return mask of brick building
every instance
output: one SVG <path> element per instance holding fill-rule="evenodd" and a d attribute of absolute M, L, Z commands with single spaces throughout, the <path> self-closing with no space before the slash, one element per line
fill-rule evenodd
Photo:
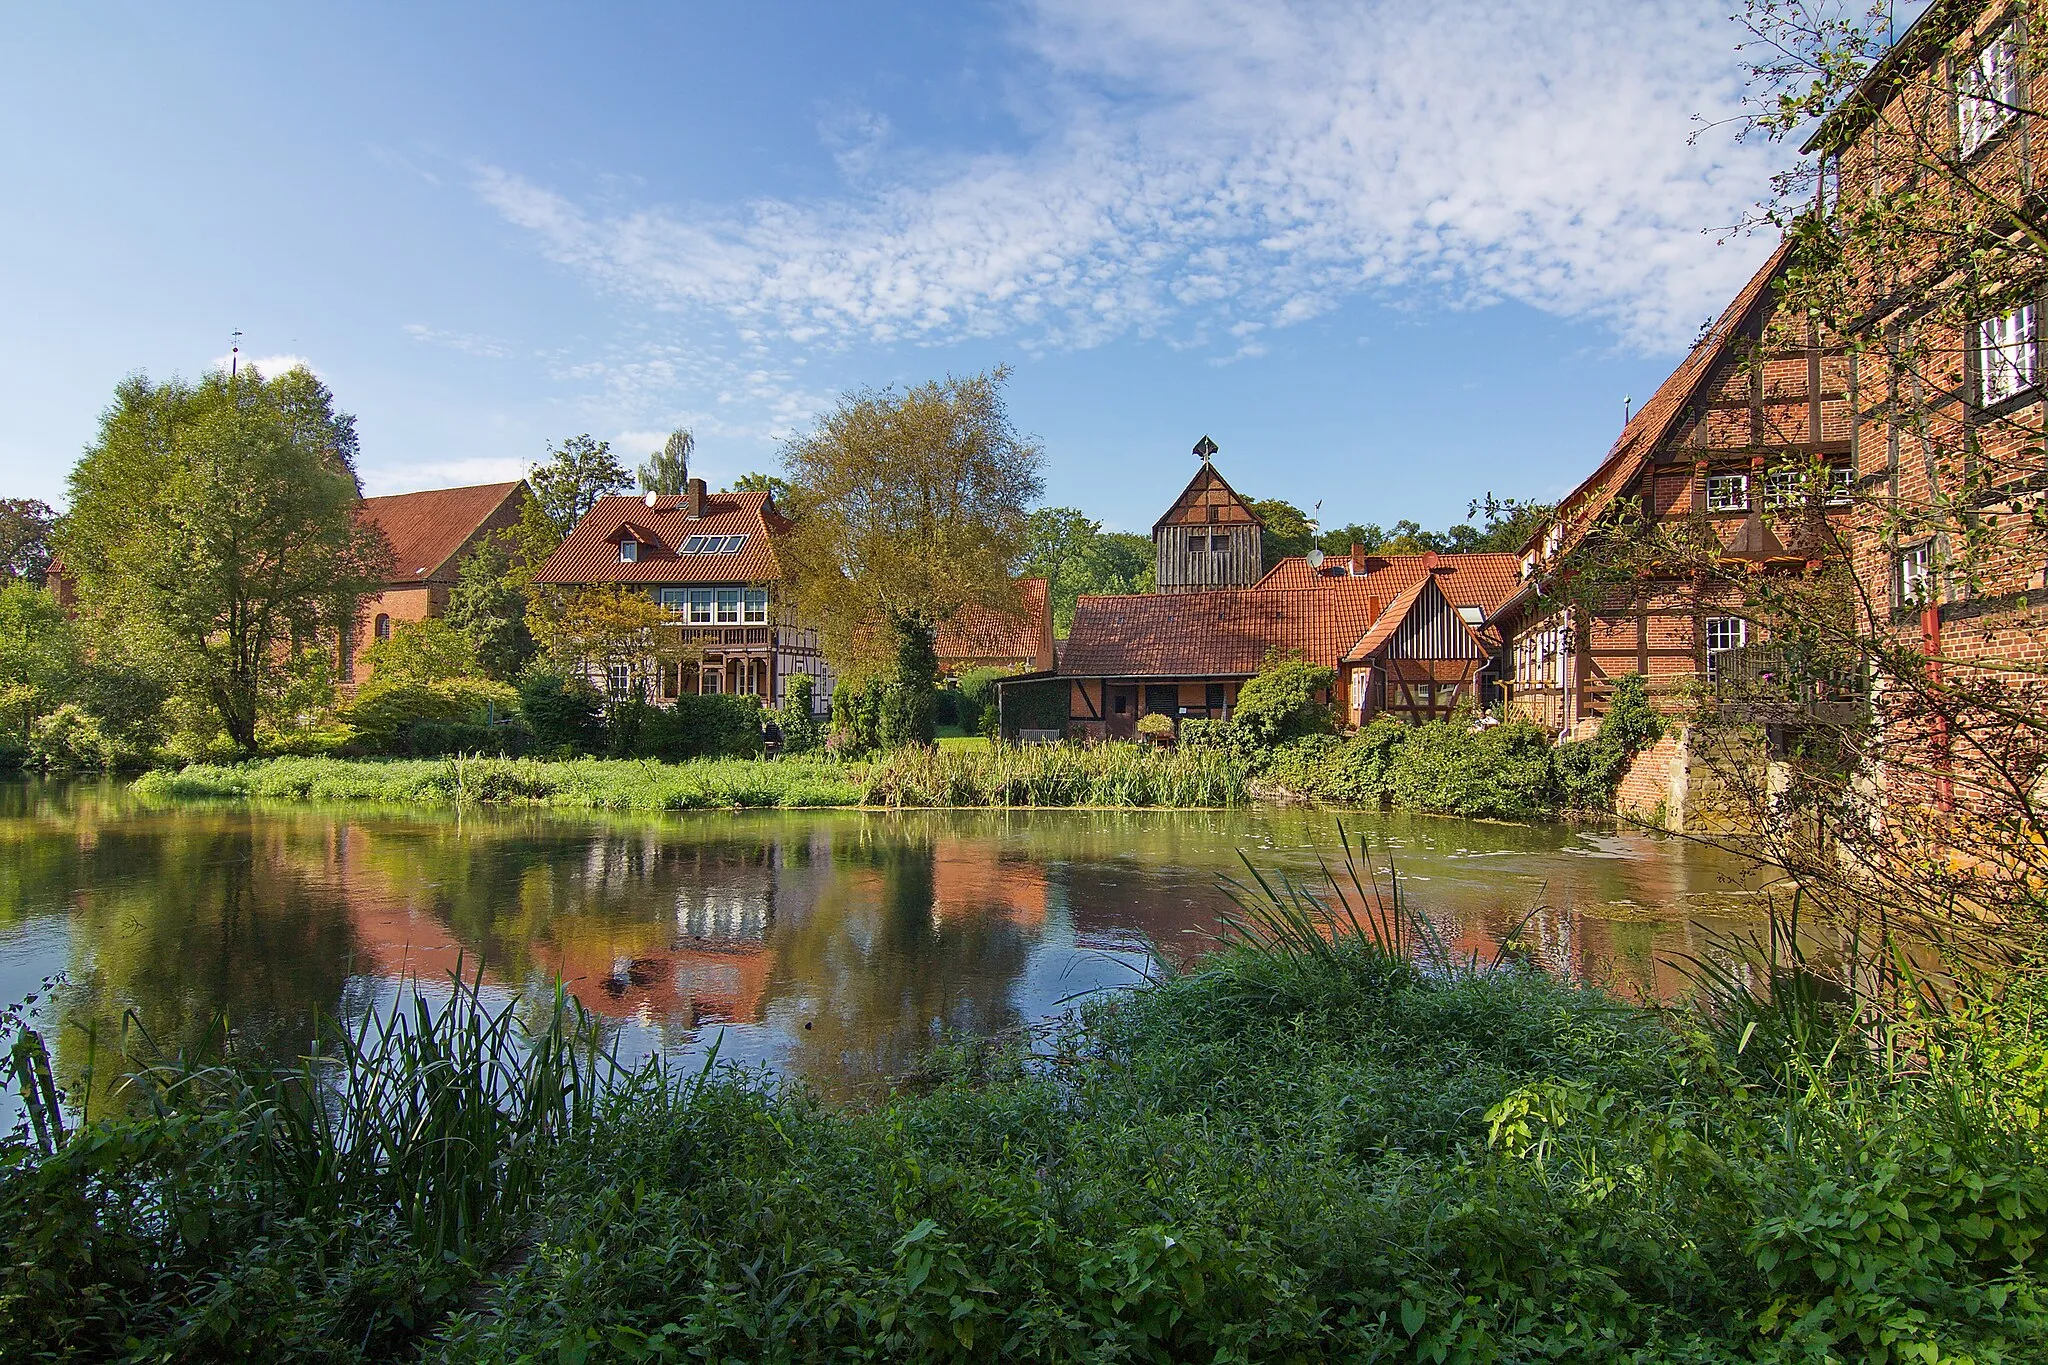
<path fill-rule="evenodd" d="M 758 696 L 770 707 L 783 704 L 790 676 L 801 673 L 812 677 L 814 705 L 822 710 L 832 691 L 832 676 L 820 649 L 817 632 L 797 619 L 776 545 L 791 529 L 765 492 L 708 493 L 703 479 L 692 478 L 682 496 L 603 497 L 589 510 L 535 576 L 538 584 L 568 587 L 615 585 L 648 594 L 667 610 L 683 664 L 608 665 L 608 673 L 591 681 L 618 695 L 643 684 L 650 701 L 670 700 L 682 693 L 725 693 Z"/>
<path fill-rule="evenodd" d="M 440 616 L 446 609 L 463 560 L 487 534 L 515 525 L 530 494 L 523 481 L 433 490 L 363 499 L 359 514 L 379 528 L 393 549 L 394 565 L 391 577 L 377 595 L 366 598 L 356 622 L 337 642 L 337 677 L 344 685 L 363 681 L 361 654 L 373 641 L 389 638 L 395 625 Z"/>

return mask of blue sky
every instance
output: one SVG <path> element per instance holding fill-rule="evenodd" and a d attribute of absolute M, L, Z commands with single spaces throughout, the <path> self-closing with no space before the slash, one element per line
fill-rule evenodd
<path fill-rule="evenodd" d="M 1323 520 L 1450 522 L 1481 492 L 1555 497 L 1590 470 L 1618 431 L 1624 394 L 1643 399 L 1769 248 L 1717 232 L 1761 195 L 1782 151 L 1697 127 L 1732 110 L 1742 86 L 1730 0 L 1445 0 L 1442 4 L 1051 0 L 863 5 L 756 2 L 744 5 L 16 7 L 0 65 L 0 493 L 54 500 L 120 376 L 208 369 L 241 328 L 245 356 L 304 358 L 359 420 L 364 480 L 373 493 L 515 476 L 551 439 L 588 430 L 638 459 L 677 424 L 697 432 L 699 471 L 714 481 L 774 465 L 778 440 L 844 391 L 1011 363 L 1013 415 L 1048 451 L 1048 496 L 1125 527 L 1146 528 L 1194 468 L 1189 448 L 1206 432 L 1241 491 L 1323 506 Z"/>

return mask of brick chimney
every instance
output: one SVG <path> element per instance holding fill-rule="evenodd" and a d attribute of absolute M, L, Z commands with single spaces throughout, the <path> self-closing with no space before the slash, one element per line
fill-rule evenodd
<path fill-rule="evenodd" d="M 1364 576 L 1366 572 L 1366 550 L 1361 544 L 1353 543 L 1350 548 L 1350 574 L 1355 577 Z"/>
<path fill-rule="evenodd" d="M 703 516 L 706 493 L 706 481 L 700 477 L 693 477 L 687 480 L 684 507 L 687 518 L 691 520 L 699 519 Z"/>

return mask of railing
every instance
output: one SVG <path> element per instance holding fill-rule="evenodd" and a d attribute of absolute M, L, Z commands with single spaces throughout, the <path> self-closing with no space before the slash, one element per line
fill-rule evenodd
<path fill-rule="evenodd" d="M 1824 658 L 1802 647 L 1764 645 L 1717 651 L 1713 657 L 1711 692 L 1718 705 L 1745 710 L 1752 718 L 1783 723 L 1809 720 L 1837 724 L 1853 724 L 1867 713 L 1870 691 L 1868 678 L 1862 667 Z"/>
<path fill-rule="evenodd" d="M 708 626 L 671 622 L 667 628 L 676 631 L 681 642 L 686 645 L 720 647 L 786 647 L 787 642 L 778 639 L 776 627 L 763 625 L 741 626 Z"/>

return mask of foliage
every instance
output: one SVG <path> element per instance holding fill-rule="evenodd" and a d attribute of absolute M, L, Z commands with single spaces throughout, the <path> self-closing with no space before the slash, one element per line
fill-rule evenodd
<path fill-rule="evenodd" d="M 794 598 L 804 618 L 820 623 L 827 652 L 851 676 L 893 664 L 910 625 L 932 630 L 969 605 L 1009 609 L 1016 593 L 1010 572 L 1025 550 L 1026 507 L 1041 491 L 1042 451 L 1013 430 L 1001 390 L 1009 371 L 998 369 L 979 375 L 928 382 L 901 393 L 869 390 L 851 393 L 782 451 L 790 485 L 786 512 L 796 523 L 782 562 L 794 573 Z"/>
<path fill-rule="evenodd" d="M 836 751 L 850 756 L 866 754 L 880 747 L 883 699 L 887 685 L 879 676 L 858 681 L 842 676 L 835 684 L 830 706 Z"/>
<path fill-rule="evenodd" d="M 586 680 L 540 669 L 529 669 L 520 676 L 518 690 L 520 708 L 541 751 L 554 757 L 594 751 L 602 742 L 601 710 L 602 698 Z"/>
<path fill-rule="evenodd" d="M 1468 504 L 1468 517 L 1484 517 L 1479 526 L 1461 522 L 1441 532 L 1427 530 L 1411 519 L 1400 520 L 1389 530 L 1377 524 L 1353 524 L 1321 534 L 1316 545 L 1331 557 L 1345 557 L 1355 544 L 1370 553 L 1386 555 L 1436 553 L 1519 552 L 1554 510 L 1552 504 L 1497 496 L 1490 492 Z"/>
<path fill-rule="evenodd" d="M 0 587 L 12 583 L 24 583 L 37 587 L 43 586 L 52 559 L 56 514 L 48 504 L 33 498 L 0 498 Z"/>
<path fill-rule="evenodd" d="M 389 637 L 371 642 L 363 651 L 362 662 L 367 666 L 369 681 L 366 685 L 407 683 L 430 684 L 477 676 L 482 670 L 473 638 L 446 618 L 429 618 L 417 621 L 395 623 Z"/>
<path fill-rule="evenodd" d="M 40 717 L 62 704 L 83 661 L 73 629 L 53 593 L 23 581 L 0 582 L 0 731 L 5 737 L 0 743 L 17 756 L 26 748 L 32 727 Z"/>
<path fill-rule="evenodd" d="M 1329 733 L 1336 725 L 1336 710 L 1329 700 L 1317 698 L 1320 692 L 1326 699 L 1336 681 L 1335 670 L 1294 657 L 1271 654 L 1257 675 L 1241 685 L 1233 715 L 1234 722 L 1257 742 L 1269 746 L 1308 735 Z"/>
<path fill-rule="evenodd" d="M 994 735 L 998 723 L 997 682 L 1008 675 L 1008 671 L 994 668 L 981 668 L 967 671 L 957 679 L 959 694 L 957 705 L 960 725 L 966 732 L 988 736 Z"/>
<path fill-rule="evenodd" d="M 1055 634 L 1064 637 L 1071 628 L 1077 599 L 1083 595 L 1111 595 L 1145 593 L 1153 590 L 1156 567 L 1153 545 L 1147 536 L 1104 531 L 1101 524 L 1076 508 L 1054 507 L 1032 510 L 1026 523 L 1026 547 L 1019 571 L 1021 576 L 1046 578 Z"/>
<path fill-rule="evenodd" d="M 586 433 L 547 446 L 547 459 L 527 468 L 527 483 L 533 495 L 533 504 L 552 531 L 558 544 L 601 497 L 623 492 L 632 485 L 626 470 L 610 452 L 609 444 Z"/>
<path fill-rule="evenodd" d="M 125 761 L 134 762 L 140 755 L 127 754 L 106 734 L 96 717 L 76 703 L 66 702 L 33 721 L 24 759 L 28 764 L 46 771 L 73 772 L 94 772 L 110 770 Z"/>
<path fill-rule="evenodd" d="M 1561 743 L 1555 747 L 1553 758 L 1564 803 L 1571 808 L 1586 810 L 1610 810 L 1614 808 L 1617 788 L 1637 754 L 1662 736 L 1662 721 L 1649 702 L 1644 679 L 1638 673 L 1615 677 L 1608 707 L 1597 734 L 1591 739 Z"/>
<path fill-rule="evenodd" d="M 1245 772 L 1225 755 L 1126 744 L 1021 746 L 999 743 L 983 748 L 908 748 L 889 753 L 868 769 L 862 804 L 898 808 L 994 807 L 1225 808 L 1245 801 Z"/>
<path fill-rule="evenodd" d="M 341 719 L 354 729 L 359 746 L 371 752 L 423 755 L 452 752 L 518 753 L 530 743 L 531 731 L 519 719 L 519 694 L 509 685 L 477 677 L 455 677 L 429 682 L 372 677 L 341 712 Z"/>
<path fill-rule="evenodd" d="M 767 494 L 771 503 L 780 509 L 788 502 L 790 486 L 785 480 L 769 474 L 758 472 L 749 472 L 734 479 L 731 486 L 734 492 L 759 492 Z"/>
<path fill-rule="evenodd" d="M 1315 544 L 1315 533 L 1307 514 L 1291 503 L 1278 499 L 1249 499 L 1248 504 L 1264 523 L 1263 542 L 1263 569 L 1270 569 L 1282 559 L 1306 554 Z"/>
<path fill-rule="evenodd" d="M 1051 731 L 1063 735 L 1068 731 L 1070 716 L 1070 683 L 1064 676 L 1032 681 L 1006 683 L 1000 689 L 997 700 L 984 714 L 997 714 L 1000 720 L 1001 738 L 1015 741 L 1023 730 Z"/>
<path fill-rule="evenodd" d="M 1420 724 L 1394 749 L 1385 776 L 1386 791 L 1393 804 L 1407 809 L 1482 818 L 1520 819 L 1552 809 L 1556 803 L 1550 737 L 1541 728 L 1520 719 L 1476 730 L 1466 716 Z"/>
<path fill-rule="evenodd" d="M 694 448 L 694 437 L 688 429 L 677 429 L 668 436 L 661 451 L 655 453 L 637 469 L 638 483 L 643 492 L 650 492 L 663 496 L 681 495 L 687 490 L 689 458 Z"/>
<path fill-rule="evenodd" d="M 1175 734 L 1175 721 L 1173 717 L 1159 712 L 1151 712 L 1140 718 L 1136 725 L 1136 733 L 1142 737 L 1153 740 L 1168 740 Z"/>
<path fill-rule="evenodd" d="M 81 620 L 100 652 L 205 697 L 238 748 L 252 749 L 265 691 L 276 682 L 281 657 L 354 621 L 362 598 L 388 576 L 390 551 L 379 531 L 358 519 L 354 419 L 334 411 L 330 392 L 302 367 L 268 381 L 252 368 L 233 378 L 214 372 L 196 384 L 131 377 L 119 386 L 99 433 L 70 476 L 70 510 L 59 536 L 66 577 L 76 584 Z"/>
<path fill-rule="evenodd" d="M 613 669 L 625 668 L 629 679 L 628 693 L 653 681 L 647 677 L 648 665 L 676 664 L 696 655 L 681 643 L 670 616 L 648 592 L 623 585 L 608 584 L 577 588 L 556 588 L 537 591 L 527 621 L 540 652 L 552 671 L 568 675 L 607 677 Z"/>
<path fill-rule="evenodd" d="M 815 713 L 814 680 L 809 674 L 798 673 L 790 675 L 785 686 L 784 703 L 776 718 L 783 735 L 783 746 L 785 754 L 798 755 L 812 753 L 823 744 L 823 736 Z"/>
<path fill-rule="evenodd" d="M 513 681 L 532 659 L 537 649 L 527 623 L 532 568 L 522 563 L 516 527 L 484 535 L 458 565 L 456 585 L 451 590 L 445 620 L 467 635 L 484 674 L 499 681 Z"/>
<path fill-rule="evenodd" d="M 935 627 L 925 621 L 907 617 L 898 621 L 895 666 L 883 693 L 878 738 L 884 748 L 895 748 L 907 745 L 929 745 L 935 737 L 936 690 L 939 677 Z"/>
<path fill-rule="evenodd" d="M 751 758 L 761 754 L 763 710 L 757 697 L 742 695 L 701 695 L 685 693 L 664 706 L 650 707 L 640 722 L 637 739 L 630 749 L 633 755 L 673 762 L 701 758 Z"/>

